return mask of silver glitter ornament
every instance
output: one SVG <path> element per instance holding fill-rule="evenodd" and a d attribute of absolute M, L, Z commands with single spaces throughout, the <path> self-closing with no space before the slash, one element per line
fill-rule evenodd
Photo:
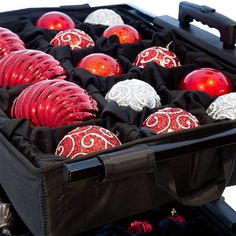
<path fill-rule="evenodd" d="M 207 109 L 206 113 L 214 119 L 218 120 L 229 119 L 233 120 L 236 119 L 236 92 L 232 92 L 218 97 Z"/>
<path fill-rule="evenodd" d="M 93 24 L 96 25 L 98 24 L 110 26 L 115 25 L 119 25 L 124 24 L 123 20 L 122 20 L 121 16 L 114 11 L 109 9 L 99 9 L 89 14 L 86 18 L 84 22 L 85 23 Z"/>
<path fill-rule="evenodd" d="M 4 203 L 0 203 L 0 233 L 5 233 L 3 234 L 11 235 L 10 229 L 12 220 L 12 213 L 10 204 Z"/>
<path fill-rule="evenodd" d="M 134 110 L 136 111 L 140 111 L 145 107 L 153 108 L 161 106 L 160 98 L 158 94 L 156 92 L 154 88 L 147 83 L 143 81 L 135 79 L 130 79 L 132 80 L 127 80 L 119 82 L 113 86 L 109 92 L 105 95 L 106 100 L 110 101 L 114 101 L 120 106 L 130 107 Z"/>

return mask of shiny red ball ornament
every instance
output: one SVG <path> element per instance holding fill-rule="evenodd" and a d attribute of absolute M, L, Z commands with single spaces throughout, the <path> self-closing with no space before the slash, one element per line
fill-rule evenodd
<path fill-rule="evenodd" d="M 72 159 L 76 157 L 83 156 L 87 154 L 119 146 L 121 143 L 115 134 L 104 128 L 98 126 L 91 125 L 79 127 L 70 132 L 61 140 L 56 149 L 55 154 L 55 155 L 62 156 Z"/>
<path fill-rule="evenodd" d="M 77 49 L 86 48 L 90 46 L 94 46 L 94 42 L 90 36 L 83 31 L 78 29 L 69 29 L 67 30 L 61 31 L 51 40 L 50 44 L 54 46 L 61 46 L 70 45 L 71 49 L 73 50 Z"/>
<path fill-rule="evenodd" d="M 11 53 L 4 57 L 0 61 L 0 86 L 14 86 L 26 84 L 31 83 L 35 83 L 40 81 L 49 79 L 53 79 L 57 76 L 61 76 L 65 75 L 65 70 L 60 66 L 59 62 L 50 55 L 40 51 L 34 50 L 29 50 L 25 49 L 27 50 L 22 50 Z"/>
<path fill-rule="evenodd" d="M 130 224 L 128 228 L 128 231 L 131 233 L 146 233 L 151 232 L 155 229 L 154 228 L 152 224 L 148 222 L 143 220 L 144 221 L 135 221 Z"/>
<path fill-rule="evenodd" d="M 64 13 L 56 11 L 52 11 L 44 14 L 37 20 L 36 25 L 38 27 L 45 28 L 53 30 L 63 30 L 75 28 L 75 24 L 71 17 Z"/>
<path fill-rule="evenodd" d="M 172 208 L 171 212 L 171 216 L 169 216 L 166 218 L 174 221 L 177 222 L 185 223 L 186 221 L 186 219 L 182 216 L 177 214 L 177 210 L 176 212 L 175 208 Z"/>
<path fill-rule="evenodd" d="M 121 44 L 130 43 L 136 43 L 142 40 L 140 33 L 134 28 L 133 27 L 129 25 L 124 24 L 122 25 L 116 25 L 108 27 L 103 33 L 102 37 L 109 37 L 113 35 L 117 35 Z"/>
<path fill-rule="evenodd" d="M 7 55 L 11 52 L 25 49 L 25 47 L 24 42 L 20 39 L 18 35 L 9 30 L 5 28 L 0 27 L 0 58 Z"/>
<path fill-rule="evenodd" d="M 173 132 L 185 129 L 194 128 L 199 126 L 199 122 L 195 116 L 194 116 L 190 113 L 180 108 L 171 108 L 167 108 L 161 109 L 156 112 L 152 114 L 144 121 L 143 126 L 149 128 L 154 132 L 158 134 L 163 134 L 171 132 Z"/>
<path fill-rule="evenodd" d="M 210 68 L 201 68 L 193 71 L 188 74 L 187 75 L 181 82 L 179 87 L 183 90 L 195 90 L 202 91 L 207 93 L 211 96 L 220 96 L 229 93 L 233 91 L 233 84 L 226 74 L 224 74 L 220 71 L 216 69 Z"/>
<path fill-rule="evenodd" d="M 101 53 L 93 53 L 83 58 L 77 65 L 77 67 L 80 67 L 85 69 L 96 75 L 101 76 L 118 76 L 122 74 L 123 72 L 122 68 L 118 62 L 115 59 L 108 55 Z"/>
<path fill-rule="evenodd" d="M 177 56 L 170 50 L 167 48 L 159 47 L 155 46 L 146 49 L 140 52 L 137 56 L 133 64 L 142 68 L 144 68 L 148 62 L 154 62 L 159 65 L 163 67 L 169 68 L 176 67 L 181 65 L 179 60 Z"/>
<path fill-rule="evenodd" d="M 98 110 L 96 101 L 90 96 L 88 94 L 84 89 L 73 83 L 63 80 L 59 76 L 58 79 L 42 81 L 32 85 L 26 88 L 14 101 L 13 105 L 11 109 L 11 116 L 14 118 L 27 118 L 31 120 L 32 125 L 39 126 L 58 127 L 75 123 L 90 119 L 95 118 Z"/>

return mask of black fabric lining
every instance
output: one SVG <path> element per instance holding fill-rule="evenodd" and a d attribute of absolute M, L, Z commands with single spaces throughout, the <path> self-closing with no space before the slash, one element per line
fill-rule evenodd
<path fill-rule="evenodd" d="M 27 48 L 40 50 L 50 54 L 56 58 L 67 71 L 67 80 L 76 83 L 85 89 L 95 98 L 98 103 L 100 111 L 100 115 L 97 119 L 80 123 L 80 124 L 51 129 L 44 127 L 33 127 L 27 122 L 8 119 L 7 124 L 8 130 L 2 125 L 1 130 L 23 153 L 28 158 L 37 166 L 44 166 L 44 155 L 46 160 L 45 166 L 53 164 L 49 159 L 53 156 L 56 146 L 64 135 L 69 131 L 78 126 L 89 124 L 96 124 L 108 129 L 116 133 L 123 144 L 154 135 L 153 133 L 141 128 L 143 122 L 150 114 L 159 109 L 151 109 L 145 108 L 140 112 L 136 112 L 128 107 L 120 107 L 114 102 L 107 102 L 104 97 L 113 85 L 120 81 L 134 78 L 142 80 L 152 85 L 160 96 L 162 105 L 160 108 L 167 107 L 180 107 L 190 112 L 198 118 L 201 125 L 206 125 L 206 132 L 209 124 L 219 123 L 206 114 L 206 109 L 214 99 L 210 97 L 205 93 L 194 91 L 182 91 L 178 90 L 179 83 L 187 73 L 197 68 L 206 67 L 218 68 L 228 75 L 236 87 L 236 74 L 233 74 L 234 70 L 230 71 L 210 57 L 203 53 L 196 50 L 190 50 L 181 42 L 176 38 L 174 32 L 166 29 L 160 29 L 139 19 L 138 17 L 126 10 L 118 7 L 113 9 L 122 16 L 124 22 L 136 28 L 141 34 L 143 39 L 141 42 L 132 44 L 120 44 L 118 38 L 114 36 L 107 38 L 100 37 L 106 26 L 100 25 L 92 25 L 83 23 L 84 19 L 91 11 L 91 9 L 83 10 L 79 12 L 67 10 L 66 13 L 72 17 L 76 24 L 76 28 L 83 30 L 91 36 L 95 42 L 95 46 L 84 49 L 72 51 L 69 46 L 64 46 L 52 47 L 49 43 L 58 31 L 38 28 L 34 26 L 37 18 L 47 10 L 43 9 L 32 13 L 29 12 L 23 16 L 17 14 L 14 19 L 11 17 L 3 23 L 1 21 L 1 27 L 7 27 L 17 33 L 25 43 Z M 76 64 L 84 57 L 94 52 L 105 53 L 117 59 L 120 63 L 124 71 L 123 75 L 116 77 L 111 76 L 107 77 L 96 76 L 81 68 L 76 68 Z M 182 66 L 170 69 L 159 66 L 151 62 L 143 69 L 133 66 L 133 62 L 138 53 L 147 48 L 153 46 L 160 46 L 164 47 L 171 42 L 170 49 L 175 52 L 181 62 Z M 9 117 L 10 113 L 9 110 L 13 101 L 27 85 L 8 88 L 4 87 L 0 88 L 0 107 Z M 29 151 L 32 147 L 35 153 L 33 159 Z M 186 134 L 194 135 L 194 130 L 189 130 Z M 56 162 L 65 160 L 62 158 L 55 157 Z M 19 127 L 15 128 L 17 122 L 19 123 Z M 38 154 L 41 158 L 35 158 Z M 227 128 L 227 122 L 225 124 Z"/>

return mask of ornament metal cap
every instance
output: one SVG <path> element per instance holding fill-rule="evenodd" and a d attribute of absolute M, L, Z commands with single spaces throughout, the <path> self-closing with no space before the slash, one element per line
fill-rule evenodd
<path fill-rule="evenodd" d="M 7 203 L 0 203 L 0 232 L 8 235 L 11 235 L 10 228 L 12 224 L 12 216 L 11 205 Z"/>

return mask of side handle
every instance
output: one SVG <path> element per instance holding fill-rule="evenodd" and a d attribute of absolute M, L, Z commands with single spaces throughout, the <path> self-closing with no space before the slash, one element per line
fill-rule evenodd
<path fill-rule="evenodd" d="M 215 9 L 212 8 L 207 6 L 194 4 L 186 1 L 179 3 L 179 17 L 180 25 L 183 27 L 188 27 L 190 22 L 192 22 L 195 18 L 195 20 L 200 22 L 203 24 L 207 25 L 212 28 L 219 30 L 220 34 L 220 39 L 223 43 L 224 48 L 234 48 L 236 41 L 236 22 L 229 18 L 221 14 L 217 13 Z"/>
<path fill-rule="evenodd" d="M 236 127 L 231 129 L 204 137 L 193 137 L 193 139 L 183 140 L 173 143 L 156 143 L 152 145 L 141 144 L 125 149 L 114 152 L 102 154 L 90 159 L 79 161 L 72 163 L 65 164 L 64 169 L 64 177 L 67 182 L 72 182 L 84 179 L 90 179 L 111 180 L 130 177 L 131 176 L 144 173 L 149 174 L 155 171 L 156 166 L 160 162 L 183 156 L 181 155 L 197 152 L 200 150 L 212 149 L 231 145 L 236 143 Z"/>

